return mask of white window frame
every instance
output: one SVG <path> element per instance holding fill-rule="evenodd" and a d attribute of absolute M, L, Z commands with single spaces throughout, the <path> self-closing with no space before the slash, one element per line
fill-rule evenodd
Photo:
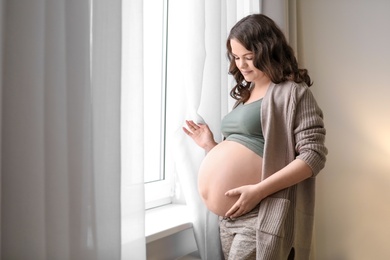
<path fill-rule="evenodd" d="M 163 0 L 163 8 L 164 13 L 163 18 L 164 26 L 162 38 L 162 47 L 161 45 L 163 55 L 162 70 L 162 89 L 161 93 L 162 97 L 161 103 L 162 105 L 161 110 L 160 137 L 161 142 L 160 153 L 160 162 L 150 162 L 146 161 L 145 163 L 159 163 L 160 175 L 160 180 L 145 183 L 145 210 L 172 203 L 175 191 L 174 186 L 173 170 L 168 165 L 167 161 L 170 157 L 167 157 L 166 148 L 165 120 L 166 116 L 165 114 L 166 108 L 165 99 L 166 101 L 166 88 L 167 90 L 166 81 L 167 48 L 168 30 L 168 0 Z M 151 22 L 158 26 L 158 21 L 149 20 Z M 154 48 L 158 48 L 158 44 L 154 43 Z M 147 48 L 145 48 L 147 52 Z"/>

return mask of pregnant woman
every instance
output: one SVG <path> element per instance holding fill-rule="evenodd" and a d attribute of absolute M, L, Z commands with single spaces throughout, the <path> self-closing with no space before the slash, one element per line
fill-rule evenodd
<path fill-rule="evenodd" d="M 227 52 L 230 63 L 229 72 L 237 82 L 230 94 L 237 101 L 232 111 L 223 118 L 220 128 L 225 140 L 217 144 L 207 124 L 199 124 L 190 120 L 186 121 L 187 127 L 183 131 L 208 153 L 199 168 L 198 182 L 199 192 L 208 209 L 220 216 L 220 235 L 225 259 L 309 259 L 314 213 L 315 177 L 325 165 L 327 150 L 324 145 L 325 131 L 322 112 L 309 89 L 312 83 L 307 71 L 299 68 L 292 49 L 288 44 L 282 32 L 272 20 L 265 15 L 255 14 L 243 18 L 231 29 L 227 42 Z"/>

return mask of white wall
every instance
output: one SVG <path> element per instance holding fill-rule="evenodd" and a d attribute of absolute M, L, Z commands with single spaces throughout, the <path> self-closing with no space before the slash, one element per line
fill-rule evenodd
<path fill-rule="evenodd" d="M 390 1 L 386 0 L 297 0 L 298 18 L 298 51 L 301 64 L 308 69 L 314 81 L 312 89 L 324 112 L 327 129 L 327 145 L 330 150 L 326 167 L 318 177 L 315 244 L 317 259 L 345 260 L 390 259 L 390 79 Z"/>

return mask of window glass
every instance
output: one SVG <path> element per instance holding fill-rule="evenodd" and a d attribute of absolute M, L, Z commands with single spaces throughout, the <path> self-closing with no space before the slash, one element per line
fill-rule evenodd
<path fill-rule="evenodd" d="M 158 206 L 162 204 L 170 203 L 173 191 L 172 182 L 168 172 L 165 172 L 165 120 L 166 72 L 166 65 L 167 28 L 168 0 L 164 1 L 158 0 L 144 0 L 144 75 L 144 145 L 144 156 L 145 162 L 144 169 L 145 191 L 145 199 L 147 208 Z"/>
<path fill-rule="evenodd" d="M 165 106 L 164 102 L 165 98 L 165 38 L 165 28 L 164 2 L 160 0 L 145 0 L 144 3 L 144 90 L 144 105 L 145 157 L 145 161 L 154 163 L 146 163 L 144 167 L 145 173 L 145 182 L 150 182 L 164 179 L 164 173 L 163 168 L 164 162 L 163 158 L 164 146 L 164 124 Z"/>

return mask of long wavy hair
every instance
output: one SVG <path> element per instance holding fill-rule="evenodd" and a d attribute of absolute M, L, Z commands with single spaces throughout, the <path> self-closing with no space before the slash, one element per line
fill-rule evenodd
<path fill-rule="evenodd" d="M 253 63 L 255 67 L 267 75 L 272 82 L 276 84 L 287 81 L 293 81 L 297 83 L 305 82 L 310 87 L 312 83 L 307 70 L 298 68 L 298 64 L 293 50 L 289 45 L 283 33 L 273 20 L 266 16 L 261 14 L 253 14 L 245 17 L 235 24 L 231 30 L 227 40 L 227 55 L 230 63 L 229 72 L 234 78 L 237 84 L 231 89 L 230 96 L 237 100 L 244 102 L 248 100 L 250 95 L 249 84 L 245 82 L 244 78 L 237 66 L 233 56 L 230 41 L 232 39 L 239 41 L 246 49 L 254 53 Z"/>

